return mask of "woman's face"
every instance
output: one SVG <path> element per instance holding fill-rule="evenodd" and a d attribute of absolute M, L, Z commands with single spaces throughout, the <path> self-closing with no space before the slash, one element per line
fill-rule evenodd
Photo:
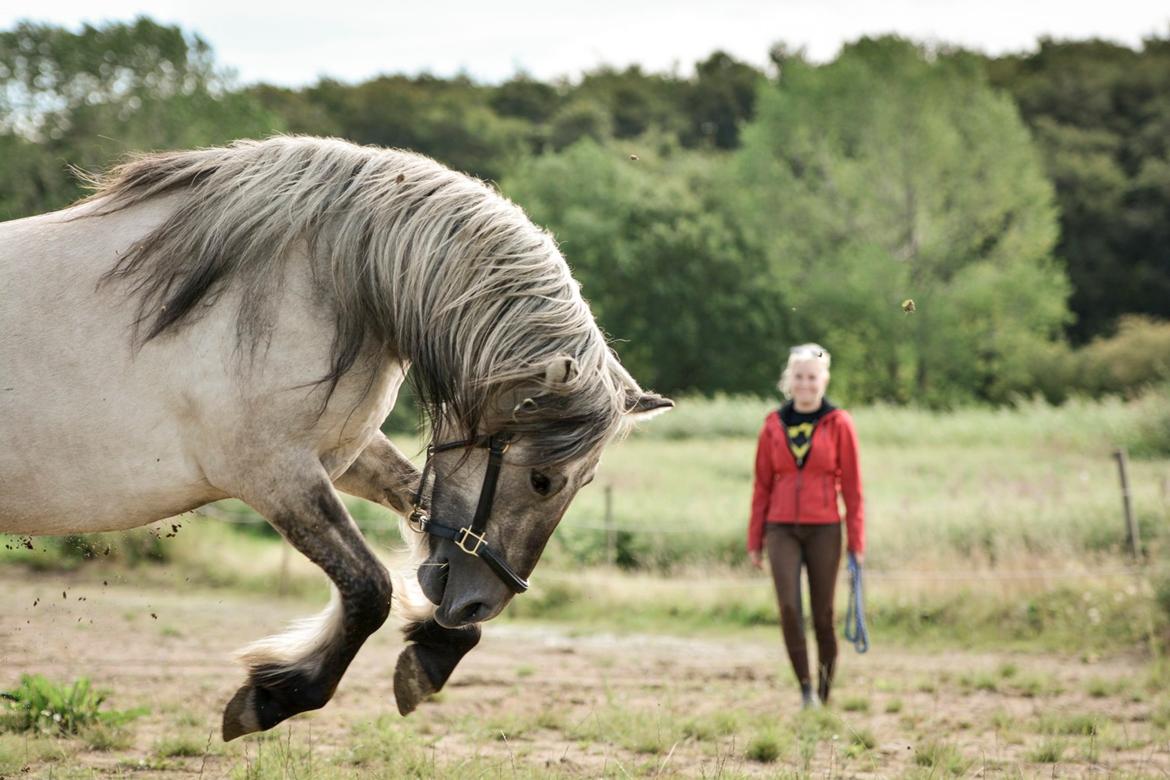
<path fill-rule="evenodd" d="M 828 376 L 820 362 L 815 360 L 796 361 L 792 366 L 790 372 L 790 390 L 794 404 L 799 410 L 812 411 L 819 407 L 825 394 L 828 382 Z"/>

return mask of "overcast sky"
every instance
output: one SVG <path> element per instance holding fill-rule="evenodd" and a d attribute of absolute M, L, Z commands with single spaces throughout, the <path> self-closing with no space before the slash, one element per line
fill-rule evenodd
<path fill-rule="evenodd" d="M 843 43 L 863 35 L 894 32 L 922 41 L 957 43 L 991 53 L 1032 49 L 1039 37 L 1073 38 L 1100 37 L 1136 46 L 1144 36 L 1170 34 L 1170 1 L 1134 0 L 775 0 L 771 2 L 740 0 L 640 0 L 573 2 L 553 0 L 408 0 L 337 0 L 309 3 L 272 2 L 268 0 L 8 0 L 0 6 L 0 28 L 8 29 L 22 17 L 77 28 L 85 21 L 130 20 L 141 13 L 201 35 L 215 48 L 217 63 L 234 69 L 242 83 L 261 81 L 292 86 L 307 84 L 324 75 L 353 83 L 381 73 L 467 74 L 479 81 L 499 83 L 521 70 L 541 80 L 570 77 L 604 64 L 622 67 L 635 63 L 647 70 L 690 73 L 693 63 L 719 48 L 758 66 L 766 65 L 768 48 L 778 40 L 805 49 L 814 60 L 831 59 Z"/>

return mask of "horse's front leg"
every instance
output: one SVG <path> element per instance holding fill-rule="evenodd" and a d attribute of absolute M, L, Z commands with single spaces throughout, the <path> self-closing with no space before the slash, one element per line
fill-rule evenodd
<path fill-rule="evenodd" d="M 379 431 L 345 473 L 335 481 L 335 486 L 342 492 L 386 506 L 402 515 L 408 512 L 421 475 L 419 471 L 403 453 Z"/>
<path fill-rule="evenodd" d="M 394 676 L 394 687 L 398 709 L 403 716 L 413 711 L 423 699 L 442 688 L 463 656 L 477 644 L 480 638 L 480 628 L 476 625 L 458 629 L 445 629 L 431 619 L 406 624 L 404 628 L 405 637 L 409 644 L 399 655 Z M 346 493 L 387 506 L 404 515 L 408 511 L 421 475 L 418 470 L 395 445 L 379 432 L 350 467 L 335 483 L 336 487 Z"/>
<path fill-rule="evenodd" d="M 404 631 L 408 645 L 400 654 L 395 668 L 394 686 L 398 709 L 403 716 L 413 711 L 421 701 L 442 688 L 463 656 L 478 643 L 481 633 L 479 625 L 455 629 L 445 629 L 431 619 L 406 624 Z M 403 514 L 408 511 L 421 474 L 399 449 L 379 432 L 350 467 L 335 483 L 336 487 L 346 493 L 387 506 Z"/>
<path fill-rule="evenodd" d="M 245 734 L 266 730 L 297 713 L 322 707 L 331 698 L 343 674 L 367 637 L 383 625 L 390 612 L 392 589 L 389 573 L 373 555 L 333 488 L 323 467 L 316 461 L 307 464 L 283 463 L 256 475 L 239 492 L 239 497 L 265 516 L 287 541 L 325 571 L 337 590 L 327 609 L 320 616 L 297 624 L 287 633 L 262 640 L 242 650 L 241 658 L 248 670 L 248 680 L 227 704 L 223 718 L 223 737 L 226 742 Z"/>

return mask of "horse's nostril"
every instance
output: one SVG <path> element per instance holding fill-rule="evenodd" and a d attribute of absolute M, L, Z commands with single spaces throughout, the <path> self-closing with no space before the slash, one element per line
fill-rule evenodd
<path fill-rule="evenodd" d="M 424 595 L 434 604 L 438 604 L 442 602 L 448 581 L 449 567 L 446 561 L 440 562 L 429 562 L 422 565 L 418 571 L 418 580 Z"/>
<path fill-rule="evenodd" d="M 457 618 L 460 624 L 469 624 L 481 621 L 490 613 L 490 609 L 488 605 L 482 602 L 472 602 L 461 609 L 458 614 Z"/>

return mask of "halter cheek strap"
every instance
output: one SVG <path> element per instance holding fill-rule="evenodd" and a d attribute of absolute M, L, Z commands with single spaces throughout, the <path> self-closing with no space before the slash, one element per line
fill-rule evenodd
<path fill-rule="evenodd" d="M 466 554 L 481 558 L 496 575 L 515 593 L 523 593 L 529 588 L 528 582 L 516 574 L 503 558 L 486 540 L 486 527 L 492 508 L 501 466 L 511 438 L 503 433 L 482 437 L 428 446 L 427 458 L 407 521 L 415 531 L 451 540 Z M 440 452 L 471 447 L 486 447 L 489 451 L 489 458 L 475 514 L 470 526 L 456 528 L 435 522 L 423 505 L 423 495 L 433 456 Z"/>

